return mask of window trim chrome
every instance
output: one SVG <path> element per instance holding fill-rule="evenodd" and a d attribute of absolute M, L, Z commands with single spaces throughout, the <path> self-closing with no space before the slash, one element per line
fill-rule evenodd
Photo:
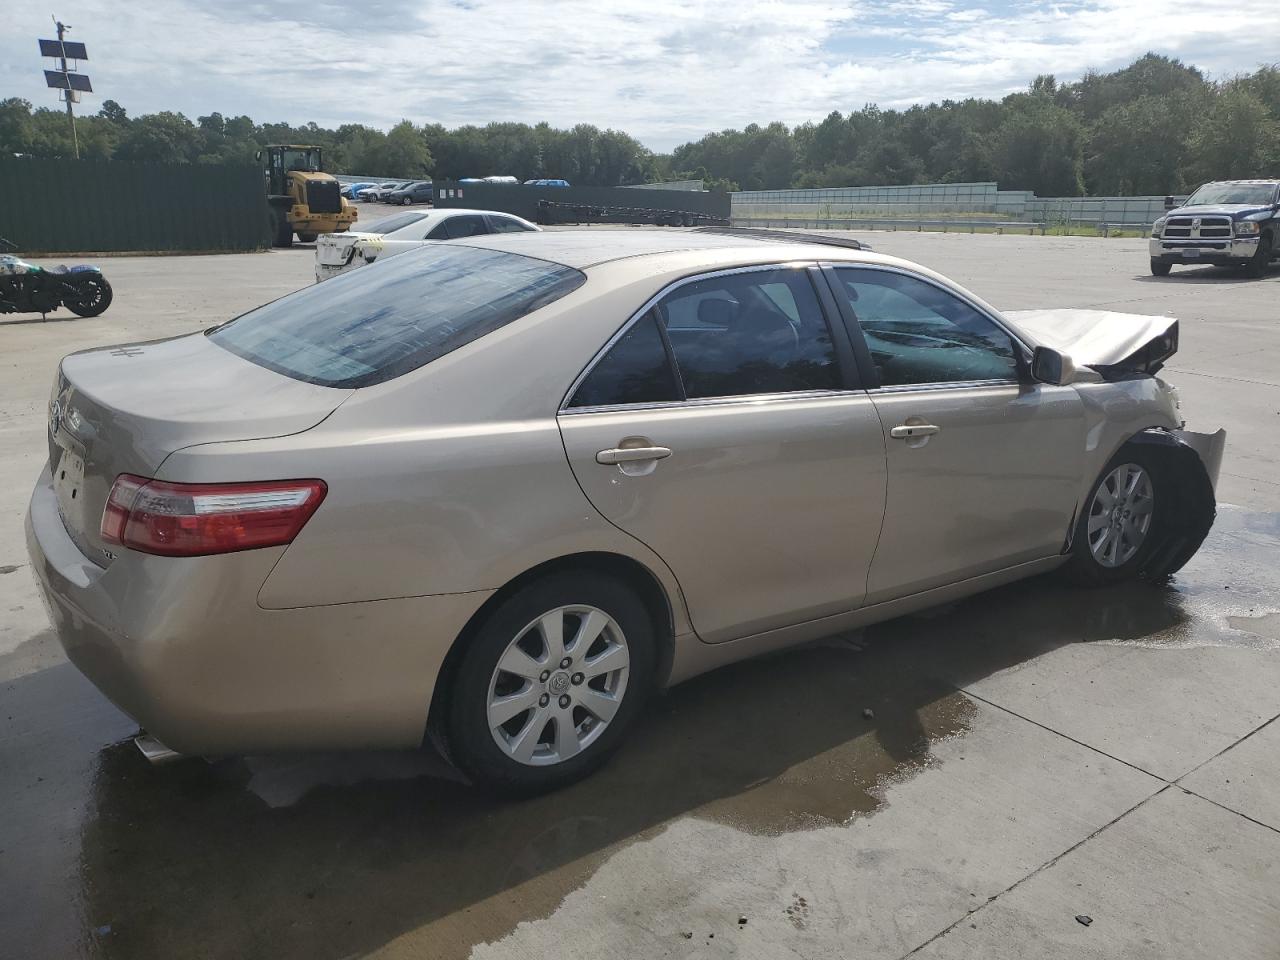
<path fill-rule="evenodd" d="M 753 400 L 763 397 L 788 397 L 811 392 L 737 395 L 733 397 L 700 398 L 654 403 L 619 404 L 572 408 L 568 405 L 580 386 L 603 358 L 621 338 L 668 294 L 689 284 L 719 277 L 748 273 L 794 269 L 805 271 L 819 265 L 818 261 L 810 259 L 798 260 L 793 259 L 724 269 L 694 274 L 671 282 L 650 298 L 630 317 L 621 326 L 592 357 L 571 384 L 560 403 L 557 415 L 584 412 L 613 411 L 624 409 L 677 407 L 705 401 L 716 402 L 741 399 Z M 816 391 L 822 393 L 856 392 L 852 391 Z M 823 310 L 825 323 L 831 322 Z M 805 278 L 812 284 L 812 278 Z"/>
<path fill-rule="evenodd" d="M 693 398 L 685 400 L 595 405 L 587 407 L 562 408 L 557 416 L 573 416 L 591 413 L 621 413 L 647 411 L 675 410 L 720 405 L 746 405 L 751 404 L 859 398 L 867 398 L 867 391 L 860 389 L 841 389 L 837 390 L 813 390 L 759 394 L 745 394 L 720 397 Z"/>

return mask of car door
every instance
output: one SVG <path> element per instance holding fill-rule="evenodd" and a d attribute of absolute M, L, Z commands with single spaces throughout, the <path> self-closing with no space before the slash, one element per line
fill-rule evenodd
<path fill-rule="evenodd" d="M 828 270 L 884 432 L 888 471 L 884 524 L 868 582 L 866 603 L 880 602 L 1060 553 L 1074 514 L 1084 461 L 1085 424 L 1083 404 L 1074 388 L 1030 382 L 1022 373 L 1024 347 L 994 318 L 969 301 L 925 277 L 897 269 L 833 265 Z"/>
<path fill-rule="evenodd" d="M 817 269 L 777 265 L 714 273 L 681 281 L 658 297 L 622 329 L 569 391 L 559 420 L 570 464 L 584 492 L 602 515 L 660 555 L 678 578 L 695 629 L 706 642 L 719 642 L 853 609 L 861 604 L 882 515 L 885 487 L 885 450 L 878 418 L 870 398 L 856 384 L 852 352 L 844 330 L 831 327 L 819 299 L 835 305 Z"/>

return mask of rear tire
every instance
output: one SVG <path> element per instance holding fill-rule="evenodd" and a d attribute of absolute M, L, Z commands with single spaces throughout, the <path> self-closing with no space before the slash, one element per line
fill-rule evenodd
<path fill-rule="evenodd" d="M 451 757 L 476 783 L 505 794 L 528 795 L 555 789 L 581 779 L 597 769 L 618 748 L 652 690 L 656 657 L 655 627 L 646 607 L 632 591 L 616 580 L 586 571 L 565 571 L 528 584 L 501 603 L 470 637 L 450 690 L 445 732 Z"/>
<path fill-rule="evenodd" d="M 99 275 L 87 277 L 76 282 L 76 289 L 82 293 L 82 299 L 75 301 L 64 301 L 65 306 L 73 313 L 84 318 L 95 317 L 103 313 L 111 304 L 113 297 L 112 289 L 105 278 Z"/>
<path fill-rule="evenodd" d="M 1155 258 L 1151 258 L 1150 263 L 1150 271 L 1153 276 L 1161 277 L 1169 275 L 1172 266 L 1169 262 L 1161 260 Z"/>
<path fill-rule="evenodd" d="M 1260 239 L 1258 248 L 1254 255 L 1245 265 L 1245 271 L 1247 276 L 1254 279 L 1262 278 L 1267 272 L 1274 254 L 1272 233 L 1263 233 Z"/>
<path fill-rule="evenodd" d="M 305 243 L 312 243 L 316 241 L 318 235 L 315 233 L 300 233 L 298 236 L 299 241 Z"/>

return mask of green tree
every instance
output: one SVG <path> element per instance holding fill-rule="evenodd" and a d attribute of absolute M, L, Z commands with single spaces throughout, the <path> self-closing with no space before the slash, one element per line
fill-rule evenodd
<path fill-rule="evenodd" d="M 1280 124 L 1245 81 L 1234 81 L 1227 84 L 1200 119 L 1192 136 L 1190 170 L 1193 180 L 1255 178 L 1275 169 L 1276 159 L 1280 154 Z"/>

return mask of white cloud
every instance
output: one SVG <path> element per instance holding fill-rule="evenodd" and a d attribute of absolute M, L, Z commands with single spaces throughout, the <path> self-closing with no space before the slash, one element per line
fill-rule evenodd
<path fill-rule="evenodd" d="M 369 123 L 385 128 L 402 118 L 453 125 L 511 119 L 568 126 L 581 121 L 627 130 L 658 150 L 715 129 L 780 119 L 792 124 L 876 101 L 884 107 L 970 96 L 1002 96 L 1042 72 L 1073 80 L 1090 67 L 1113 69 L 1150 50 L 1171 54 L 1222 77 L 1279 57 L 1280 21 L 1264 0 L 1195 9 L 1173 0 L 1044 2 L 982 3 L 953 0 L 708 0 L 702 3 L 656 0 L 500 2 L 496 0 L 384 0 L 359 6 L 330 0 L 222 0 L 218 5 L 184 0 L 123 5 L 117 0 L 70 0 L 59 12 L 74 25 L 72 37 L 88 43 L 95 91 L 85 108 L 115 98 L 134 114 L 173 108 L 194 116 L 216 110 L 266 120 Z M 21 95 L 37 104 L 56 105 L 53 93 L 43 88 L 35 39 L 52 33 L 46 7 L 29 0 L 10 0 L 0 44 L 0 96 Z"/>

